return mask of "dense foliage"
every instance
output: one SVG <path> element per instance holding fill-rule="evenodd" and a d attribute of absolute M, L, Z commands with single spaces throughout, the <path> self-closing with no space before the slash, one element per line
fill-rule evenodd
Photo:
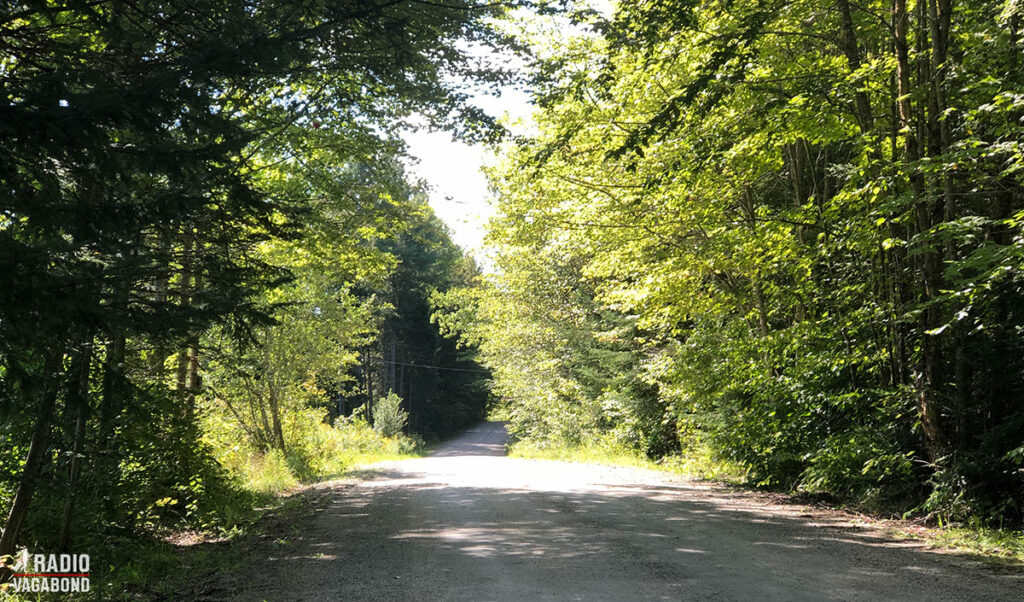
<path fill-rule="evenodd" d="M 512 434 L 535 445 L 607 442 L 658 458 L 707 454 L 742 467 L 754 484 L 828 494 L 877 508 L 1020 523 L 1024 514 L 1024 9 L 1017 0 L 872 0 L 624 1 L 610 17 L 580 9 L 543 22 L 519 11 L 501 32 L 492 19 L 530 2 L 249 0 L 11 1 L 0 5 L 0 456 L 0 558 L 19 546 L 54 551 L 179 527 L 225 527 L 262 492 L 285 490 L 304 478 L 337 474 L 354 454 L 407 453 L 419 436 L 444 437 L 483 417 L 491 392 L 506 400 Z M 511 74 L 485 63 L 479 47 L 532 47 L 536 126 L 529 136 L 507 142 L 491 175 L 500 210 L 491 227 L 496 273 L 485 280 L 426 205 L 422 189 L 405 174 L 399 130 L 414 120 L 474 140 L 497 140 L 501 129 L 466 100 L 464 84 L 505 82 Z"/>
<path fill-rule="evenodd" d="M 394 437 L 401 433 L 407 424 L 408 414 L 401 407 L 402 399 L 392 392 L 377 401 L 373 408 L 373 429 L 385 437 Z"/>
<path fill-rule="evenodd" d="M 483 419 L 489 397 L 485 371 L 476 363 L 474 350 L 458 347 L 455 339 L 444 336 L 432 321 L 432 297 L 470 285 L 480 273 L 474 261 L 451 242 L 442 223 L 430 212 L 410 219 L 408 227 L 396 236 L 380 240 L 380 249 L 399 262 L 389 278 L 377 288 L 367 291 L 387 303 L 387 311 L 382 313 L 378 338 L 364 348 L 363 364 L 355 375 L 364 379 L 363 395 L 353 396 L 352 403 L 374 405 L 376 392 L 393 392 L 401 398 L 408 414 L 410 429 L 426 437 L 435 439 L 453 434 Z"/>
<path fill-rule="evenodd" d="M 203 527 L 232 521 L 222 508 L 244 493 L 224 470 L 246 464 L 231 455 L 246 450 L 314 473 L 336 446 L 377 441 L 359 418 L 331 425 L 342 397 L 386 392 L 380 379 L 361 382 L 352 373 L 364 351 L 381 339 L 385 322 L 402 319 L 430 329 L 429 315 L 402 306 L 391 291 L 418 289 L 446 270 L 465 270 L 464 261 L 403 172 L 398 129 L 412 113 L 433 127 L 453 127 L 464 137 L 487 138 L 498 131 L 453 82 L 501 81 L 507 74 L 467 58 L 466 47 L 504 43 L 485 21 L 506 8 L 477 2 L 329 2 L 293 0 L 125 1 L 7 2 L 0 6 L 0 368 L 0 510 L 5 518 L 0 558 L 20 546 L 49 551 L 79 547 L 102 536 L 130 536 L 181 523 Z M 397 242 L 426 227 L 431 233 L 417 242 L 444 255 L 418 262 Z M 444 395 L 442 378 L 429 397 L 411 396 L 424 405 Z"/>
<path fill-rule="evenodd" d="M 574 441 L 611 436 L 655 457 L 700 446 L 746 468 L 753 483 L 830 494 L 884 508 L 1019 522 L 1024 514 L 1024 83 L 1021 3 L 1001 0 L 955 3 L 944 0 L 851 3 L 846 0 L 667 1 L 621 3 L 612 18 L 579 13 L 580 23 L 545 33 L 524 29 L 523 38 L 535 48 L 536 132 L 504 150 L 504 161 L 492 174 L 501 210 L 491 229 L 499 272 L 489 287 L 450 301 L 453 307 L 479 307 L 480 323 L 449 312 L 450 326 L 481 342 L 499 393 L 511 402 L 513 432 L 522 439 Z"/>

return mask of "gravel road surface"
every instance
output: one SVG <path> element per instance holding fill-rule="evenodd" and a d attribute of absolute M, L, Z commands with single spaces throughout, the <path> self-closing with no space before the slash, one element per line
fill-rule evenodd
<path fill-rule="evenodd" d="M 848 514 L 782 503 L 770 496 L 734 491 L 706 483 L 682 481 L 651 471 L 504 458 L 505 433 L 501 423 L 486 423 L 443 446 L 427 458 L 374 465 L 357 481 L 330 485 L 322 502 L 286 534 L 287 543 L 252 549 L 252 561 L 207 594 L 209 599 L 264 600 L 716 600 L 761 601 L 891 600 L 1024 600 L 1022 574 L 995 570 L 965 556 L 923 550 L 918 543 L 892 540 Z"/>

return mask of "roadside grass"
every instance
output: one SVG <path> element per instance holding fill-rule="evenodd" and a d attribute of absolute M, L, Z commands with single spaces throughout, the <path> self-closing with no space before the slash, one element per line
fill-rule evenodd
<path fill-rule="evenodd" d="M 311 470 L 304 459 L 290 454 L 283 454 L 275 450 L 261 454 L 254 454 L 246 458 L 244 463 L 238 471 L 241 481 L 242 487 L 255 493 L 275 495 L 288 493 L 309 484 L 345 477 L 349 472 L 365 465 L 384 461 L 410 459 L 423 456 L 424 451 L 410 443 L 385 441 L 383 446 L 377 450 L 370 449 L 354 450 L 341 453 L 327 461 L 322 461 L 320 470 Z"/>
<path fill-rule="evenodd" d="M 354 467 L 380 461 L 402 459 L 422 456 L 424 447 L 422 440 L 401 434 L 386 438 L 376 431 L 361 417 L 338 419 L 334 425 L 312 420 L 294 425 L 285 450 L 258 450 L 246 445 L 237 443 L 233 433 L 212 429 L 208 430 L 205 438 L 218 462 L 237 478 L 243 489 L 259 494 L 280 494 L 294 490 L 302 485 L 341 477 Z"/>
<path fill-rule="evenodd" d="M 544 443 L 540 444 L 527 441 L 520 441 L 509 445 L 509 456 L 530 459 L 540 459 L 649 469 L 695 479 L 712 480 L 732 484 L 743 483 L 746 473 L 741 467 L 714 458 L 708 449 L 695 446 L 685 455 L 671 456 L 657 460 L 653 460 L 636 451 L 610 441 L 598 440 L 576 445 Z"/>
<path fill-rule="evenodd" d="M 117 556 L 122 559 L 98 576 L 102 581 L 93 586 L 102 588 L 104 600 L 152 599 L 187 600 L 199 596 L 218 595 L 195 590 L 205 580 L 237 570 L 245 561 L 247 551 L 257 543 L 274 547 L 287 547 L 295 535 L 293 523 L 323 496 L 311 485 L 358 474 L 363 466 L 381 461 L 420 457 L 421 450 L 409 442 L 385 441 L 377 450 L 366 447 L 351 451 L 335 461 L 321 464 L 327 471 L 308 474 L 306 465 L 296 469 L 296 460 L 276 452 L 249 459 L 247 471 L 239 476 L 242 487 L 254 493 L 255 504 L 245 508 L 223 509 L 237 516 L 230 526 L 202 531 L 167 532 L 158 537 L 125 540 Z"/>
<path fill-rule="evenodd" d="M 251 508 L 247 520 L 218 534 L 198 534 L 193 540 L 179 535 L 163 542 L 165 551 L 169 546 L 171 555 L 159 557 L 161 561 L 170 559 L 172 563 L 161 562 L 148 565 L 149 572 L 159 568 L 162 579 L 130 584 L 162 599 L 187 600 L 196 597 L 217 597 L 218 593 L 201 591 L 204 583 L 216 576 L 231 573 L 244 564 L 253 546 L 259 545 L 286 549 L 300 533 L 295 523 L 328 495 L 312 485 L 362 474 L 365 466 L 379 462 L 418 458 L 426 454 L 429 449 L 420 438 L 403 435 L 383 437 L 361 420 L 341 420 L 333 426 L 324 425 L 317 431 L 313 441 L 303 441 L 306 450 L 315 450 L 315 456 L 301 456 L 302 447 L 290 453 L 271 452 L 248 455 L 235 469 L 245 488 L 257 494 L 262 503 Z"/>
<path fill-rule="evenodd" d="M 527 459 L 537 459 L 643 468 L 658 468 L 655 463 L 627 449 L 601 442 L 592 442 L 575 446 L 564 444 L 550 444 L 522 441 L 509 445 L 508 456 Z"/>
<path fill-rule="evenodd" d="M 289 539 L 295 535 L 288 529 L 297 519 L 309 511 L 309 506 L 319 498 L 309 490 L 299 488 L 287 494 L 261 496 L 262 506 L 250 508 L 244 521 L 218 533 L 193 531 L 166 534 L 162 537 L 125 538 L 119 542 L 109 541 L 108 546 L 119 545 L 115 556 L 92 571 L 92 596 L 65 599 L 135 600 L 142 599 L 187 600 L 202 597 L 213 599 L 219 597 L 214 593 L 201 591 L 205 583 L 214 576 L 229 574 L 245 565 L 247 551 L 258 544 L 280 547 L 289 545 Z"/>
<path fill-rule="evenodd" d="M 210 440 L 216 459 L 236 478 L 240 488 L 251 493 L 255 503 L 246 508 L 232 510 L 242 514 L 229 527 L 201 532 L 172 532 L 151 545 L 149 554 L 141 556 L 137 567 L 122 567 L 109 584 L 124 593 L 139 591 L 165 599 L 188 599 L 205 593 L 194 590 L 198 578 L 233 572 L 244 562 L 246 551 L 257 542 L 277 547 L 286 547 L 297 533 L 293 533 L 295 520 L 323 497 L 311 485 L 358 474 L 364 466 L 378 462 L 421 457 L 426 451 L 421 439 L 400 434 L 394 437 L 383 437 L 360 418 L 339 420 L 333 425 L 315 423 L 292 438 L 293 443 L 287 451 L 272 450 L 261 452 L 216 440 Z"/>
<path fill-rule="evenodd" d="M 172 600 L 211 599 L 230 597 L 230 593 L 205 591 L 209 582 L 219 576 L 232 573 L 244 567 L 254 547 L 264 546 L 276 549 L 288 548 L 295 537 L 302 534 L 295 525 L 303 516 L 307 516 L 323 496 L 314 489 L 299 488 L 287 494 L 271 496 L 267 506 L 254 509 L 252 521 L 243 527 L 217 538 L 171 544 L 172 563 L 164 565 L 166 570 L 146 588 L 144 597 Z"/>
<path fill-rule="evenodd" d="M 715 458 L 707 448 L 697 445 L 681 455 L 670 456 L 656 461 L 628 448 L 604 441 L 594 441 L 579 445 L 539 443 L 520 441 L 509 446 L 509 456 L 513 457 L 641 468 L 663 472 L 688 478 L 711 481 L 747 488 L 746 473 L 741 467 Z M 1018 570 L 1024 567 L 1024 530 L 999 529 L 981 526 L 950 525 L 931 527 L 917 525 L 905 520 L 893 520 L 877 517 L 877 526 L 894 538 L 920 540 L 928 549 L 944 549 L 972 556 L 993 566 Z"/>
<path fill-rule="evenodd" d="M 1015 530 L 970 526 L 953 526 L 939 527 L 894 527 L 890 532 L 898 538 L 922 541 L 928 549 L 947 549 L 973 556 L 995 566 L 1016 569 L 1024 569 L 1024 530 Z"/>

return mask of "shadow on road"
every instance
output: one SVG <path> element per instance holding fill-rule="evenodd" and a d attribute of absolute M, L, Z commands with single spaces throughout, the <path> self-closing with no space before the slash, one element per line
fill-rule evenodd
<path fill-rule="evenodd" d="M 441 446 L 428 458 L 381 464 L 356 475 L 360 483 L 327 490 L 312 505 L 245 549 L 246 562 L 234 574 L 196 579 L 177 598 L 193 600 L 709 600 L 763 601 L 898 600 L 1024 600 L 1024 582 L 1019 574 L 995 574 L 967 555 L 928 553 L 916 543 L 894 541 L 840 517 L 821 512 L 772 509 L 752 495 L 694 483 L 668 483 L 642 472 L 617 472 L 611 468 L 505 458 L 506 431 L 503 423 L 484 423 Z"/>
<path fill-rule="evenodd" d="M 473 427 L 454 439 L 446 442 L 437 447 L 429 456 L 433 457 L 482 456 L 505 456 L 508 437 L 504 422 L 486 422 Z"/>
<path fill-rule="evenodd" d="M 871 534 L 833 529 L 797 518 L 767 515 L 753 507 L 726 507 L 714 501 L 682 500 L 658 491 L 552 492 L 459 487 L 435 483 L 404 484 L 378 489 L 351 488 L 340 491 L 318 510 L 317 528 L 308 525 L 284 547 L 252 551 L 259 570 L 249 571 L 196 599 L 334 600 L 506 600 L 539 599 L 582 600 L 656 599 L 691 600 L 1016 600 L 1021 581 L 977 570 L 977 564 L 962 556 L 929 554 Z"/>

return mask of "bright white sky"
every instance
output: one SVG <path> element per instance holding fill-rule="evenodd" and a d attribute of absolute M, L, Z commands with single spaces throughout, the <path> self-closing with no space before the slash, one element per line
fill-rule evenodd
<path fill-rule="evenodd" d="M 422 130 L 417 132 L 405 132 L 402 136 L 409 148 L 410 154 L 419 160 L 409 168 L 415 175 L 429 183 L 429 202 L 439 218 L 445 222 L 452 231 L 454 241 L 466 250 L 470 251 L 483 267 L 488 263 L 482 248 L 486 223 L 493 213 L 486 180 L 480 168 L 495 161 L 494 154 L 482 145 L 471 145 L 454 140 L 448 132 L 430 132 Z M 475 96 L 472 101 L 493 116 L 506 117 L 506 122 L 528 118 L 533 109 L 527 92 L 513 88 L 505 88 L 500 96 Z"/>
<path fill-rule="evenodd" d="M 495 161 L 494 155 L 481 145 L 469 145 L 452 139 L 448 132 L 405 132 L 402 136 L 409 148 L 410 154 L 418 159 L 418 163 L 410 166 L 410 171 L 430 184 L 429 201 L 436 214 L 451 228 L 454 241 L 472 254 L 485 271 L 490 271 L 491 266 L 483 245 L 486 223 L 494 213 L 485 178 L 480 168 Z M 472 102 L 491 115 L 502 119 L 504 124 L 517 135 L 531 134 L 533 106 L 528 93 L 520 89 L 505 87 L 499 96 L 479 94 L 472 95 Z M 615 0 L 581 0 L 608 17 L 613 13 Z M 576 28 L 564 20 L 556 18 L 546 23 L 569 34 Z M 505 63 L 522 63 L 522 59 L 513 56 L 497 57 L 490 55 L 490 59 Z"/>

